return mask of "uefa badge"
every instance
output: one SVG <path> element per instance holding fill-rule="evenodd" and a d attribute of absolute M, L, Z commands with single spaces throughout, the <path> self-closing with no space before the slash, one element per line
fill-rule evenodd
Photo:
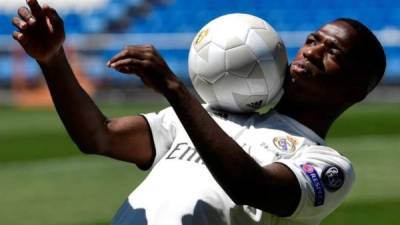
<path fill-rule="evenodd" d="M 322 173 L 322 181 L 324 185 L 324 186 L 328 191 L 332 192 L 336 191 L 341 188 L 344 182 L 344 173 L 340 167 L 336 166 L 329 166 L 324 169 Z"/>
<path fill-rule="evenodd" d="M 291 153 L 295 151 L 296 150 L 297 140 L 294 138 L 290 136 L 285 136 L 287 137 L 275 137 L 273 140 L 274 145 L 280 150 L 286 152 Z"/>

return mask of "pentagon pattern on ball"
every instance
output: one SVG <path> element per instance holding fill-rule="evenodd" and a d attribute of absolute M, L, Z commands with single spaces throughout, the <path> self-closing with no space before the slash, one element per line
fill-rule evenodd
<path fill-rule="evenodd" d="M 196 69 L 193 71 L 197 74 L 201 74 L 202 78 L 210 83 L 213 83 L 224 75 L 225 71 L 225 50 L 221 48 L 212 42 L 211 42 L 200 50 L 197 54 L 198 54 L 196 65 Z M 210 60 L 210 55 L 212 55 L 212 60 Z"/>
<path fill-rule="evenodd" d="M 226 58 L 226 63 L 225 68 L 230 74 L 246 78 L 253 69 L 254 67 L 257 63 L 257 59 L 256 57 L 251 50 L 247 45 L 242 45 L 240 46 L 226 50 L 225 56 Z"/>
<path fill-rule="evenodd" d="M 212 43 L 214 43 L 219 46 L 223 49 L 227 50 L 228 49 L 236 47 L 244 44 L 247 38 L 248 31 L 248 27 L 244 24 L 240 23 L 235 23 L 231 23 L 222 24 L 224 25 L 221 27 L 215 27 L 211 34 L 212 36 Z"/>
<path fill-rule="evenodd" d="M 248 24 L 248 27 L 252 29 L 265 29 L 266 27 L 270 28 L 270 27 L 265 21 L 261 20 L 258 18 L 254 16 L 245 16 L 247 17 L 243 17 L 239 19 L 243 21 L 243 23 Z"/>
<path fill-rule="evenodd" d="M 246 81 L 252 95 L 265 95 L 265 93 L 268 93 L 268 86 L 267 84 L 261 68 L 259 64 L 256 64 L 253 69 L 249 74 L 248 79 L 244 80 Z"/>
<path fill-rule="evenodd" d="M 237 100 L 235 100 L 235 96 L 247 96 L 251 95 L 250 89 L 247 84 L 245 78 L 234 76 L 225 76 L 219 80 L 213 85 L 215 94 L 218 102 L 220 106 L 215 107 L 231 111 L 235 111 L 242 110 L 240 105 L 236 104 Z"/>
<path fill-rule="evenodd" d="M 207 99 L 215 99 L 215 101 L 213 102 L 211 101 L 207 103 L 209 104 L 216 104 L 217 98 L 215 94 L 213 86 L 210 85 L 207 81 L 203 80 L 202 80 L 200 76 L 194 76 L 192 79 L 193 86 L 195 86 L 202 98 Z"/>
<path fill-rule="evenodd" d="M 270 32 L 265 29 L 251 29 L 250 28 L 248 37 L 246 40 L 246 46 L 248 46 L 253 52 L 259 61 L 269 60 L 273 60 L 273 55 L 270 54 L 274 52 L 274 49 L 279 40 L 276 36 L 270 34 Z"/>

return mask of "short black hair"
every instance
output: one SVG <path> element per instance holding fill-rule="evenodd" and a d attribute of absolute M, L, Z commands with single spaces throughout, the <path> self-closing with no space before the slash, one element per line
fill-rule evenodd
<path fill-rule="evenodd" d="M 370 92 L 379 82 L 382 78 L 385 72 L 386 64 L 386 58 L 384 50 L 381 44 L 377 38 L 369 28 L 361 22 L 354 19 L 348 18 L 338 18 L 333 22 L 341 21 L 346 23 L 352 27 L 358 34 L 360 39 L 355 47 L 356 56 L 354 56 L 358 59 L 357 61 L 365 67 L 368 72 L 369 79 L 367 84 L 367 91 Z"/>

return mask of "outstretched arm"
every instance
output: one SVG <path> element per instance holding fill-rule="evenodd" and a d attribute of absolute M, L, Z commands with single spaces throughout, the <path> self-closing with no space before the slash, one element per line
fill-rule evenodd
<path fill-rule="evenodd" d="M 114 119 L 109 119 L 105 117 L 85 91 L 80 86 L 69 64 L 62 45 L 64 41 L 65 37 L 63 22 L 54 9 L 46 5 L 42 8 L 35 0 L 27 0 L 29 8 L 21 7 L 18 11 L 18 16 L 13 19 L 13 23 L 18 30 L 14 32 L 13 36 L 30 56 L 37 60 L 43 72 L 51 93 L 52 98 L 58 113 L 69 134 L 74 141 L 83 152 L 88 153 L 100 154 L 135 163 L 142 168 L 148 168 L 153 160 L 154 152 L 150 131 L 144 118 L 140 116 L 136 116 Z"/>
<path fill-rule="evenodd" d="M 289 168 L 279 163 L 275 163 L 265 167 L 260 166 L 232 139 L 220 128 L 199 103 L 176 77 L 155 49 L 151 46 L 130 46 L 110 60 L 109 66 L 121 72 L 130 74 L 134 73 L 142 79 L 145 84 L 165 96 L 175 111 L 207 167 L 222 187 L 237 204 L 249 205 L 280 216 L 287 216 L 293 213 L 296 208 L 300 198 L 300 189 L 296 178 Z"/>

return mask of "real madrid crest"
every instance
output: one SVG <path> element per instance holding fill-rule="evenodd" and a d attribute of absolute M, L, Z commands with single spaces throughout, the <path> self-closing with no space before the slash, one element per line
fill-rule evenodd
<path fill-rule="evenodd" d="M 290 153 L 295 151 L 296 150 L 297 140 L 294 138 L 290 136 L 285 136 L 287 137 L 275 137 L 273 140 L 274 145 L 280 150 L 285 152 L 289 152 Z"/>

